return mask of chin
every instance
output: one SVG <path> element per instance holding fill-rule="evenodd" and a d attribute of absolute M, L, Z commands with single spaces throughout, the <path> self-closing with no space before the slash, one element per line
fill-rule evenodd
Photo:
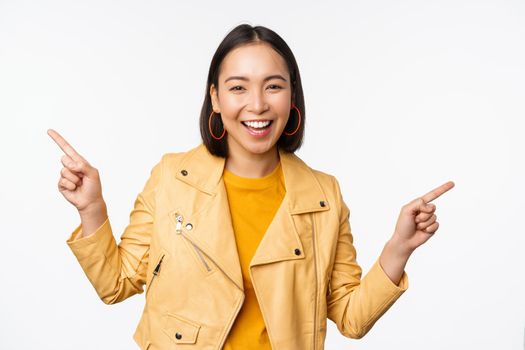
<path fill-rule="evenodd" d="M 250 152 L 256 154 L 262 154 L 266 153 L 272 149 L 273 148 L 272 145 L 248 145 L 243 147 Z"/>
<path fill-rule="evenodd" d="M 270 151 L 274 148 L 275 144 L 271 144 L 267 142 L 259 142 L 259 143 L 251 141 L 245 141 L 240 144 L 241 147 L 248 152 L 252 153 L 253 154 L 264 154 Z"/>

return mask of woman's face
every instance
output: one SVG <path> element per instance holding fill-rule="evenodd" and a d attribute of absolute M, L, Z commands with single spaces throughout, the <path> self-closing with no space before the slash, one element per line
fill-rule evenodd
<path fill-rule="evenodd" d="M 281 135 L 289 117 L 292 99 L 290 79 L 289 73 L 285 60 L 268 44 L 260 42 L 241 46 L 229 52 L 223 60 L 218 79 L 218 91 L 212 84 L 210 91 L 214 112 L 221 114 L 224 127 L 226 131 L 229 152 L 247 152 L 253 154 L 262 154 L 272 150 Z M 251 126 L 246 125 L 246 121 L 259 121 Z M 213 114 L 212 118 L 220 117 Z"/>

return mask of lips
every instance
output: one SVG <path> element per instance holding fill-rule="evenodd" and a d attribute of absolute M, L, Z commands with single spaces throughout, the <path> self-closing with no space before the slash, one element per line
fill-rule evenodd
<path fill-rule="evenodd" d="M 257 128 L 251 127 L 245 124 L 244 121 L 240 123 L 242 123 L 248 132 L 250 134 L 253 136 L 259 137 L 267 135 L 270 131 L 272 127 L 273 122 L 274 121 L 270 120 L 270 123 L 266 126 L 262 128 Z"/>

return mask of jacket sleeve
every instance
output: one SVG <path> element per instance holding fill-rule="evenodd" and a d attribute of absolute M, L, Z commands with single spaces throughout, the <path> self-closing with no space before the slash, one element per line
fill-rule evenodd
<path fill-rule="evenodd" d="M 143 189 L 136 198 L 133 209 L 130 214 L 129 223 L 122 234 L 118 246 L 115 240 L 110 223 L 109 218 L 93 233 L 86 237 L 78 238 L 82 231 L 82 224 L 76 227 L 67 239 L 66 242 L 80 264 L 84 272 L 103 302 L 107 304 L 114 304 L 122 301 L 133 295 L 144 291 L 143 286 L 146 282 L 146 278 L 149 254 L 150 241 L 153 229 L 155 206 L 155 195 L 158 191 L 161 175 L 162 160 L 153 167 Z"/>
<path fill-rule="evenodd" d="M 340 210 L 339 217 L 339 231 L 334 263 L 328 288 L 327 303 L 327 317 L 335 322 L 341 334 L 346 337 L 358 339 L 363 337 L 372 327 L 375 323 L 394 303 L 408 288 L 408 276 L 404 270 L 400 283 L 396 286 L 384 271 L 377 258 L 369 271 L 363 279 L 361 279 L 362 269 L 356 261 L 356 250 L 353 244 L 353 238 L 349 221 L 350 211 L 342 197 L 338 181 L 334 178 L 338 200 L 337 206 Z"/>

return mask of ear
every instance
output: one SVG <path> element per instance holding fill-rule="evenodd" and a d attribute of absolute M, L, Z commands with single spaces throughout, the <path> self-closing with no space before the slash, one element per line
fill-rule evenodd
<path fill-rule="evenodd" d="M 220 108 L 217 90 L 214 84 L 211 84 L 210 87 L 210 94 L 212 105 L 213 111 L 216 113 L 220 113 Z"/>

